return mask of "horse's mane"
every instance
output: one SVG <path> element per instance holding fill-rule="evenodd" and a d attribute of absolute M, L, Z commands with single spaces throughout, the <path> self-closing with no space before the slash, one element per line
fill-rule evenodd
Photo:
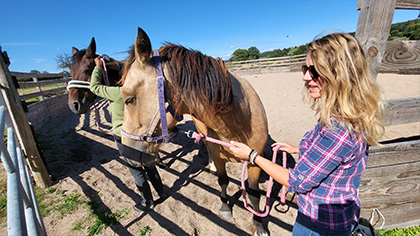
<path fill-rule="evenodd" d="M 204 119 L 212 119 L 216 116 L 231 111 L 233 104 L 233 95 L 231 83 L 225 64 L 220 58 L 216 59 L 202 54 L 201 52 L 170 43 L 167 43 L 159 49 L 162 64 L 165 68 L 168 74 L 165 75 L 170 82 L 167 86 L 170 86 L 172 100 L 176 110 L 184 103 L 189 107 L 191 113 Z M 132 49 L 128 58 L 124 69 L 123 82 L 127 72 L 135 60 L 134 50 Z M 151 65 L 154 65 L 154 60 L 152 58 L 147 62 Z"/>

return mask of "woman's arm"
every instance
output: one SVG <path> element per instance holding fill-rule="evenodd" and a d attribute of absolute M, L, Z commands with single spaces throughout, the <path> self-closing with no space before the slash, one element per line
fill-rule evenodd
<path fill-rule="evenodd" d="M 120 98 L 121 96 L 121 87 L 109 86 L 101 84 L 101 78 L 104 72 L 103 68 L 102 67 L 102 62 L 98 56 L 95 60 L 96 65 L 92 73 L 90 85 L 90 88 L 91 92 L 100 97 L 108 99 L 112 101 L 114 101 Z"/>
<path fill-rule="evenodd" d="M 289 170 L 258 155 L 255 159 L 254 162 L 269 175 L 275 180 L 279 183 L 287 187 L 289 187 L 288 181 L 289 179 Z M 236 157 L 242 160 L 248 160 L 249 156 L 249 154 L 252 150 L 245 144 L 239 142 L 231 141 L 231 144 L 235 145 L 237 147 L 230 147 L 230 149 L 234 154 Z"/>

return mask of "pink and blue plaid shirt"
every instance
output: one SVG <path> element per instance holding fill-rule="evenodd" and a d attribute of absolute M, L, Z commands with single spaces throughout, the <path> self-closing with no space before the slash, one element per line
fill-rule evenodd
<path fill-rule="evenodd" d="M 303 214 L 311 218 L 313 222 L 332 229 L 344 228 L 348 228 L 358 220 L 360 212 L 360 202 L 357 195 L 357 189 L 360 183 L 362 174 L 366 165 L 368 154 L 367 144 L 354 133 L 352 134 L 336 120 L 332 118 L 332 123 L 333 129 L 321 127 L 318 123 L 313 130 L 306 133 L 303 138 L 299 146 L 299 159 L 294 169 L 289 169 L 289 191 L 296 192 L 299 209 Z"/>

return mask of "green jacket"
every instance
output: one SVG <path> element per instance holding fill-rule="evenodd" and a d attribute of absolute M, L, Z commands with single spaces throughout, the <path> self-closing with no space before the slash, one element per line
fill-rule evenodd
<path fill-rule="evenodd" d="M 102 75 L 104 71 L 103 68 L 96 66 L 93 71 L 92 74 L 90 86 L 90 90 L 96 95 L 103 98 L 107 99 L 111 101 L 110 110 L 111 108 L 112 124 L 114 133 L 117 138 L 121 138 L 120 130 L 123 123 L 124 105 L 121 94 L 121 87 L 116 86 L 112 86 L 102 85 L 101 82 Z"/>

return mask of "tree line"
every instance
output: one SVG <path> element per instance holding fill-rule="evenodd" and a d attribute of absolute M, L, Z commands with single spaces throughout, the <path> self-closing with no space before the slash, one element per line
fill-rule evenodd
<path fill-rule="evenodd" d="M 292 47 L 280 49 L 276 49 L 271 51 L 267 51 L 260 53 L 259 49 L 254 46 L 248 49 L 238 49 L 233 52 L 232 57 L 227 61 L 241 61 L 257 59 L 262 58 L 270 58 L 286 56 L 290 56 L 304 54 L 307 52 L 306 48 L 307 44 L 303 45 Z M 417 19 L 391 25 L 390 33 L 388 37 L 388 41 L 399 40 L 420 40 L 420 18 Z M 356 32 L 352 32 L 348 33 L 354 36 Z"/>

